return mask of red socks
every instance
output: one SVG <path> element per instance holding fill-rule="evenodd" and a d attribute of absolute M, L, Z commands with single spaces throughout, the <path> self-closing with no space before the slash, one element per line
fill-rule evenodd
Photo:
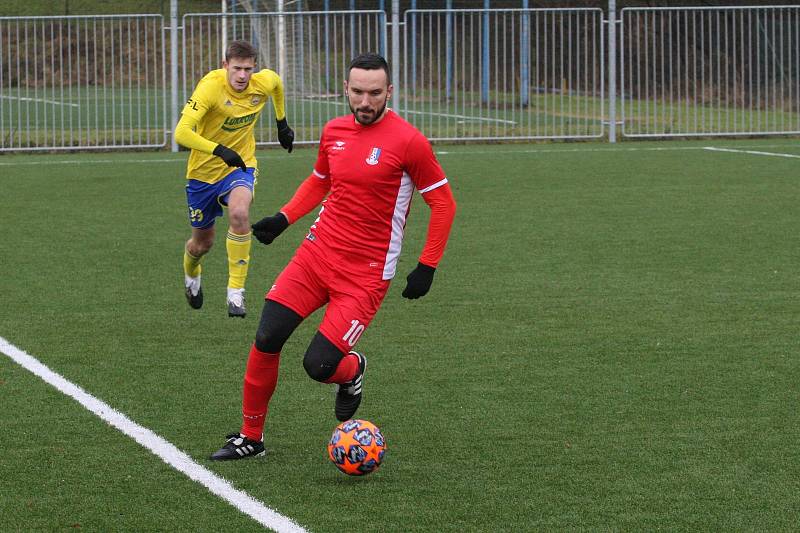
<path fill-rule="evenodd" d="M 262 352 L 252 345 L 247 363 L 244 380 L 242 409 L 243 419 L 241 433 L 251 440 L 261 441 L 263 437 L 263 430 L 270 400 L 276 388 L 279 368 L 280 353 L 270 353 Z M 347 354 L 340 361 L 334 373 L 325 383 L 345 383 L 351 381 L 359 371 L 359 358 L 353 354 Z"/>
<path fill-rule="evenodd" d="M 250 351 L 244 379 L 242 412 L 243 416 L 243 422 L 241 433 L 251 440 L 261 441 L 263 436 L 263 430 L 269 402 L 275 390 L 277 382 L 280 357 L 280 353 L 266 353 L 259 350 L 253 345 Z"/>
<path fill-rule="evenodd" d="M 351 353 L 347 353 L 339 363 L 333 375 L 329 379 L 325 380 L 325 383 L 333 383 L 342 384 L 351 381 L 355 376 L 359 369 L 359 360 L 357 356 Z"/>

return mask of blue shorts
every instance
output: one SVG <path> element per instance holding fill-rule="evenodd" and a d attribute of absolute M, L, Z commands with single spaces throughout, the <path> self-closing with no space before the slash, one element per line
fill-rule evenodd
<path fill-rule="evenodd" d="M 186 189 L 189 221 L 193 228 L 207 228 L 213 225 L 216 218 L 223 215 L 223 207 L 227 206 L 229 193 L 236 187 L 243 186 L 248 188 L 253 194 L 256 181 L 257 169 L 248 168 L 246 173 L 238 168 L 219 181 L 212 184 L 192 179 L 187 180 Z"/>

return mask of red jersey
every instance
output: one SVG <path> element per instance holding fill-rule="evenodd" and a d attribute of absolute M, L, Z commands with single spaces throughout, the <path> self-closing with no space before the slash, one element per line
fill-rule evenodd
<path fill-rule="evenodd" d="M 365 126 L 357 122 L 352 115 L 335 118 L 325 125 L 321 137 L 318 158 L 314 167 L 314 174 L 317 178 L 330 180 L 330 192 L 323 204 L 318 217 L 310 229 L 308 240 L 323 243 L 326 248 L 368 262 L 370 268 L 382 267 L 384 280 L 391 279 L 395 274 L 414 188 L 423 193 L 445 185 L 447 181 L 427 139 L 413 126 L 388 108 L 380 122 Z"/>

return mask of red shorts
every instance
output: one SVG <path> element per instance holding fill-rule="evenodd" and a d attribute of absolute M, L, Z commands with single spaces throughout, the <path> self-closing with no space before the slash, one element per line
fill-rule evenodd
<path fill-rule="evenodd" d="M 321 244 L 305 240 L 290 262 L 281 273 L 265 297 L 286 306 L 305 318 L 327 303 L 327 307 L 319 331 L 346 354 L 354 347 L 377 312 L 388 290 L 390 281 L 382 279 L 381 272 L 359 268 L 357 264 L 324 252 Z"/>

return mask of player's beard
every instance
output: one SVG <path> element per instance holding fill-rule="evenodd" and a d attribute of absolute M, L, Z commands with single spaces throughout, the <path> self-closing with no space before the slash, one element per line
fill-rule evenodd
<path fill-rule="evenodd" d="M 372 124 L 378 120 L 383 114 L 387 106 L 388 102 L 388 98 L 384 100 L 383 105 L 370 118 L 366 120 L 362 120 L 359 116 L 358 111 L 372 111 L 372 109 L 365 109 L 363 108 L 359 110 L 356 109 L 348 102 L 350 109 L 354 116 L 356 121 L 360 124 L 365 126 Z"/>

